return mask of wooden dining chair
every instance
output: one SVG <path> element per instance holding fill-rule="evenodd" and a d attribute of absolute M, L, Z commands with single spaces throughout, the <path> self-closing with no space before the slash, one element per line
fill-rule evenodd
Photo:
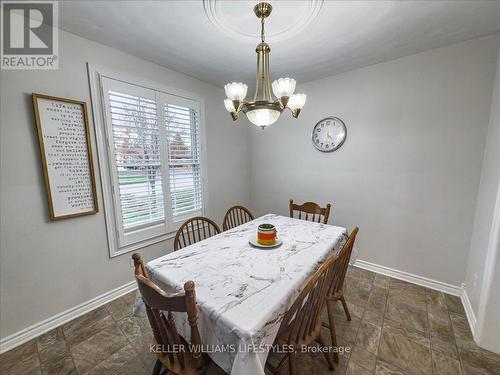
<path fill-rule="evenodd" d="M 279 369 L 288 358 L 289 363 L 289 375 L 296 375 L 296 351 L 304 345 L 310 345 L 317 341 L 323 348 L 325 344 L 321 334 L 321 312 L 324 306 L 326 294 L 333 279 L 333 272 L 332 265 L 338 256 L 332 255 L 327 259 L 308 281 L 296 299 L 291 307 L 286 313 L 280 326 L 275 342 L 279 346 L 285 345 L 293 350 L 288 353 L 283 358 L 276 367 L 267 362 L 266 367 L 274 374 L 280 374 Z M 327 351 L 322 351 L 329 366 L 330 370 L 334 370 L 334 364 Z"/>
<path fill-rule="evenodd" d="M 174 241 L 174 251 L 178 250 L 183 248 L 220 233 L 220 229 L 216 223 L 207 217 L 198 216 L 190 219 L 181 225 L 176 234 Z"/>
<path fill-rule="evenodd" d="M 197 323 L 198 319 L 194 281 L 187 281 L 184 285 L 184 293 L 169 294 L 165 292 L 150 280 L 139 253 L 134 253 L 132 257 L 135 268 L 135 277 L 141 294 L 156 343 L 161 352 L 156 352 L 157 359 L 152 375 L 168 372 L 178 375 L 201 375 L 205 373 L 211 362 L 208 356 L 199 350 L 202 344 Z M 186 313 L 190 327 L 190 345 L 178 334 L 174 317 L 172 312 Z"/>
<path fill-rule="evenodd" d="M 330 330 L 330 332 L 332 345 L 336 347 L 337 345 L 333 314 L 333 308 L 332 303 L 340 300 L 347 318 L 349 322 L 351 318 L 345 299 L 345 291 L 346 289 L 345 278 L 349 263 L 353 247 L 359 228 L 355 227 L 351 233 L 338 254 L 338 258 L 333 265 L 334 274 L 332 282 L 329 287 L 326 297 L 326 304 L 328 316 L 328 324 L 322 324 Z M 338 352 L 334 352 L 334 358 L 337 364 L 339 361 Z"/>
<path fill-rule="evenodd" d="M 254 217 L 250 211 L 246 207 L 239 205 L 235 205 L 228 210 L 225 215 L 223 221 L 223 231 L 231 229 L 237 226 L 241 225 L 254 219 Z"/>
<path fill-rule="evenodd" d="M 329 202 L 324 208 L 320 207 L 317 203 L 311 202 L 306 202 L 301 205 L 295 204 L 291 198 L 289 201 L 289 209 L 290 217 L 294 219 L 294 213 L 297 212 L 298 219 L 307 220 L 320 223 L 327 224 L 329 217 L 331 205 Z"/>

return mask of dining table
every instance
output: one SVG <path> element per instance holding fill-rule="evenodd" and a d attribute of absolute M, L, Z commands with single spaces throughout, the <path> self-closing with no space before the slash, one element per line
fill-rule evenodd
<path fill-rule="evenodd" d="M 309 279 L 328 256 L 339 251 L 347 237 L 347 230 L 342 227 L 296 219 L 275 214 L 268 214 L 184 248 L 148 262 L 146 266 L 150 279 L 167 292 L 182 292 L 184 283 L 189 280 L 194 280 L 198 312 L 198 325 L 204 350 L 216 364 L 230 375 L 263 375 L 266 361 L 284 315 Z M 258 226 L 264 223 L 273 224 L 282 243 L 279 247 L 262 249 L 252 246 L 248 241 L 256 236 Z M 190 338 L 190 329 L 186 314 L 177 313 L 176 318 L 177 330 L 186 339 Z"/>

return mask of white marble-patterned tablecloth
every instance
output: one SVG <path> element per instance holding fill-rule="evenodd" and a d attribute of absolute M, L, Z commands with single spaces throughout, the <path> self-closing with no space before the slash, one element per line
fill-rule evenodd
<path fill-rule="evenodd" d="M 209 355 L 219 366 L 232 375 L 263 375 L 268 352 L 262 348 L 273 343 L 283 316 L 293 302 L 307 278 L 313 273 L 332 251 L 338 251 L 344 242 L 347 234 L 346 228 L 309 222 L 272 214 L 268 214 L 243 225 L 147 263 L 147 269 L 152 280 L 168 292 L 182 291 L 184 282 L 194 280 L 199 312 L 199 326 L 203 344 L 210 349 Z M 251 235 L 256 235 L 257 226 L 264 222 L 274 224 L 283 244 L 275 249 L 257 249 L 247 243 Z M 184 315 L 178 314 L 177 321 L 179 332 L 188 339 L 189 328 Z M 247 350 L 254 345 L 258 346 L 257 350 Z"/>

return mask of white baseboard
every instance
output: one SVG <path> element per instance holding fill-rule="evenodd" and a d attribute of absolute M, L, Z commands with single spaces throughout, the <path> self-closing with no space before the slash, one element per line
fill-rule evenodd
<path fill-rule="evenodd" d="M 394 278 L 412 283 L 425 287 L 460 297 L 467 317 L 471 332 L 475 333 L 476 317 L 473 310 L 464 285 L 460 286 L 457 286 L 439 281 L 402 271 L 396 270 L 391 268 L 360 260 L 357 260 L 354 264 L 354 266 L 391 277 Z"/>
<path fill-rule="evenodd" d="M 469 325 L 474 336 L 475 338 L 476 318 L 476 317 L 470 301 L 465 287 L 465 283 L 462 286 L 462 292 L 461 299 L 465 310 Z"/>
<path fill-rule="evenodd" d="M 416 284 L 421 286 L 439 291 L 457 296 L 462 297 L 463 293 L 462 287 L 446 283 L 421 276 L 379 265 L 361 260 L 357 259 L 354 266 L 374 272 L 394 278 Z"/>
<path fill-rule="evenodd" d="M 8 351 L 61 325 L 89 312 L 100 306 L 110 302 L 115 299 L 137 288 L 136 283 L 137 282 L 133 281 L 128 283 L 85 302 L 67 310 L 6 337 L 0 339 L 0 354 Z"/>
<path fill-rule="evenodd" d="M 137 284 L 133 281 L 74 307 L 4 338 L 0 339 L 0 354 L 10 350 L 36 337 L 78 317 L 87 313 L 135 289 Z M 464 287 L 457 286 L 383 266 L 360 260 L 356 260 L 354 266 L 391 277 L 457 296 L 461 298 L 472 332 L 474 332 L 476 322 L 476 318 Z"/>

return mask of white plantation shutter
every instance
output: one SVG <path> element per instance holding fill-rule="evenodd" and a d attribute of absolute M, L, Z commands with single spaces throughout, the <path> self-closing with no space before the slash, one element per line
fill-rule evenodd
<path fill-rule="evenodd" d="M 144 225 L 164 221 L 164 212 L 160 150 L 160 137 L 156 111 L 156 104 L 154 100 L 109 90 L 109 98 L 115 157 L 119 198 L 121 209 L 121 219 L 125 232 Z"/>
<path fill-rule="evenodd" d="M 200 158 L 199 115 L 197 110 L 192 108 L 171 104 L 165 104 L 165 116 L 166 134 L 168 142 L 168 159 L 170 190 L 172 214 L 174 219 L 185 216 L 187 214 L 201 211 L 202 207 L 202 182 Z"/>
<path fill-rule="evenodd" d="M 203 208 L 202 179 L 201 168 L 200 111 L 198 102 L 105 77 L 101 77 L 102 96 L 104 107 L 107 154 L 109 165 L 109 179 L 111 187 L 113 207 L 112 213 L 118 248 L 122 249 L 143 243 L 176 230 L 180 222 L 191 216 L 200 214 Z"/>

